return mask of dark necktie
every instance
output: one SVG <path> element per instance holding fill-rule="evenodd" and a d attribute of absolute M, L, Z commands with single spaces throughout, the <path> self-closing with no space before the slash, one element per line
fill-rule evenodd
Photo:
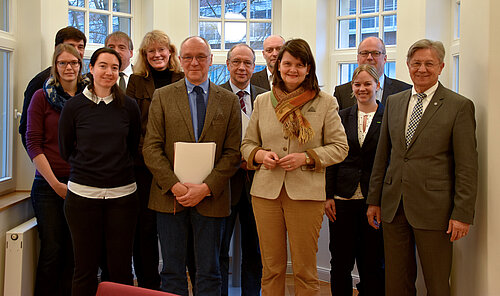
<path fill-rule="evenodd" d="M 197 120 L 198 134 L 198 140 L 200 139 L 201 133 L 203 129 L 204 123 L 205 118 L 206 108 L 203 95 L 203 89 L 199 86 L 195 86 L 193 90 L 197 94 L 196 97 Z"/>
<path fill-rule="evenodd" d="M 412 111 L 406 135 L 406 143 L 407 147 L 408 147 L 421 118 L 423 113 L 423 99 L 425 99 L 427 95 L 424 93 L 420 93 L 416 94 L 417 98 L 417 102 L 414 107 Z"/>
<path fill-rule="evenodd" d="M 239 98 L 240 106 L 241 110 L 246 114 L 247 113 L 246 108 L 245 102 L 244 100 L 245 92 L 240 90 L 240 91 L 235 94 L 237 94 Z"/>
<path fill-rule="evenodd" d="M 119 75 L 120 79 L 119 77 L 119 86 L 124 92 L 126 91 L 126 87 L 125 78 L 124 79 L 125 74 L 122 72 L 120 72 Z"/>

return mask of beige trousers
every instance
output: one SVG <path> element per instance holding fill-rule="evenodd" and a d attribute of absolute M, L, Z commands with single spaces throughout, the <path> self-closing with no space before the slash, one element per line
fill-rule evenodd
<path fill-rule="evenodd" d="M 262 296 L 274 296 L 285 295 L 285 281 L 287 262 L 287 233 L 290 246 L 294 283 L 295 295 L 319 295 L 320 289 L 317 271 L 317 265 L 316 254 L 318 250 L 318 240 L 324 213 L 324 201 L 296 200 L 291 200 L 283 187 L 279 197 L 273 200 L 253 196 L 252 202 L 257 226 L 263 267 L 262 286 Z"/>

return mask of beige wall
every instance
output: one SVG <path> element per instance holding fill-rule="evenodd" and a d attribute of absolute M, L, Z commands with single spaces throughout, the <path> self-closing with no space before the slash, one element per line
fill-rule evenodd
<path fill-rule="evenodd" d="M 500 224 L 500 216 L 496 212 L 500 211 L 500 172 L 497 168 L 500 164 L 500 139 L 497 135 L 500 125 L 496 116 L 500 111 L 495 86 L 500 82 L 500 63 L 498 57 L 500 45 L 500 3 L 496 0 L 462 0 L 460 51 L 460 92 L 473 100 L 476 106 L 478 149 L 480 156 L 480 185 L 475 225 L 471 229 L 469 236 L 455 244 L 452 284 L 454 295 L 495 295 L 500 275 L 500 252 L 496 251 L 500 242 L 500 232 L 496 229 Z M 67 24 L 66 2 L 58 0 L 17 0 L 18 15 L 12 18 L 17 21 L 15 61 L 14 106 L 20 110 L 22 106 L 22 94 L 29 80 L 49 64 L 54 36 L 57 30 Z M 275 7 L 284 13 L 276 19 L 274 27 L 284 38 L 298 37 L 306 39 L 316 53 L 319 79 L 325 91 L 332 93 L 336 80 L 336 63 L 344 58 L 342 52 L 333 54 L 331 49 L 334 45 L 335 21 L 334 16 L 335 8 L 331 0 L 283 0 L 277 1 Z M 390 51 L 390 57 L 397 61 L 396 71 L 398 78 L 409 82 L 405 61 L 406 50 L 416 40 L 422 38 L 440 39 L 448 48 L 452 43 L 452 19 L 451 6 L 455 0 L 399 0 L 398 5 L 398 50 Z M 137 0 L 134 7 L 138 24 L 133 33 L 134 45 L 138 48 L 143 35 L 154 28 L 164 30 L 178 46 L 187 35 L 196 33 L 196 28 L 191 21 L 191 1 L 161 0 Z M 30 189 L 34 169 L 19 141 L 15 148 L 15 178 L 18 189 Z M 322 279 L 328 279 L 329 260 L 328 243 L 328 227 L 325 219 L 321 233 L 318 257 L 318 268 Z M 26 209 L 20 211 L 12 209 L 0 213 L 0 225 L 16 225 L 27 218 Z M 441 80 L 445 86 L 451 87 L 451 59 L 448 54 Z M 15 138 L 19 140 L 16 123 Z M 223 61 L 223 54 L 216 57 Z M 257 53 L 259 63 L 263 59 Z M 0 247 L 0 253 L 5 253 Z"/>

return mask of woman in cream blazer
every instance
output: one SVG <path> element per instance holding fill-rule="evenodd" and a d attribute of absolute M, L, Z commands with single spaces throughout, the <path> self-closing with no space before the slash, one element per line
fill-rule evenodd
<path fill-rule="evenodd" d="M 315 63 L 309 45 L 303 39 L 294 39 L 285 43 L 278 56 L 276 64 L 272 91 L 258 96 L 254 104 L 254 110 L 241 147 L 242 154 L 246 161 L 248 168 L 256 170 L 251 190 L 253 207 L 259 236 L 263 264 L 262 295 L 285 295 L 285 276 L 287 261 L 287 234 L 289 238 L 296 295 L 319 295 L 319 285 L 316 264 L 317 243 L 324 213 L 325 191 L 325 167 L 343 161 L 349 151 L 345 133 L 338 115 L 338 105 L 332 96 L 320 91 L 315 73 Z"/>

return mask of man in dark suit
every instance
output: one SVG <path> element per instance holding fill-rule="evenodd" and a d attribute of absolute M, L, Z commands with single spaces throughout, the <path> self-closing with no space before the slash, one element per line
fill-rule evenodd
<path fill-rule="evenodd" d="M 386 261 L 386 295 L 415 295 L 416 266 L 415 243 L 419 254 L 428 295 L 450 295 L 449 279 L 452 261 L 452 242 L 466 236 L 473 221 L 477 187 L 478 158 L 476 148 L 474 104 L 468 99 L 446 88 L 439 83 L 438 78 L 444 66 L 445 51 L 441 42 L 424 39 L 413 44 L 408 51 L 407 64 L 414 87 L 388 98 L 371 178 L 367 203 L 369 207 L 367 213 L 369 223 L 375 228 L 382 220 Z"/>
<path fill-rule="evenodd" d="M 264 48 L 262 52 L 263 56 L 266 61 L 266 68 L 258 72 L 254 73 L 251 79 L 251 84 L 262 88 L 269 91 L 271 89 L 272 79 L 272 75 L 275 63 L 279 52 L 281 48 L 285 41 L 282 36 L 276 35 L 271 35 L 264 40 L 263 44 L 263 48 Z"/>
<path fill-rule="evenodd" d="M 385 45 L 381 39 L 377 37 L 367 37 L 359 44 L 358 49 L 357 61 L 358 65 L 367 64 L 373 65 L 377 70 L 379 77 L 380 85 L 380 89 L 377 93 L 377 100 L 381 102 L 385 107 L 386 100 L 388 96 L 402 91 L 411 88 L 411 85 L 396 79 L 391 79 L 384 74 L 384 68 L 387 58 Z M 350 107 L 356 103 L 356 100 L 352 93 L 351 81 L 335 87 L 334 96 L 337 100 L 339 105 L 339 110 Z"/>
<path fill-rule="evenodd" d="M 241 295 L 260 295 L 260 291 L 262 272 L 262 268 L 257 231 L 251 203 L 250 189 L 254 171 L 248 171 L 246 168 L 246 162 L 242 161 L 240 168 L 230 180 L 231 188 L 231 215 L 226 219 L 220 258 L 222 281 L 222 291 L 221 295 L 228 296 L 228 290 L 229 248 L 237 215 L 239 215 L 239 219 L 241 227 L 241 243 L 242 253 L 241 276 Z M 254 50 L 247 45 L 242 43 L 234 46 L 228 51 L 226 63 L 230 74 L 230 79 L 221 86 L 233 92 L 239 97 L 242 114 L 242 121 L 248 121 L 251 115 L 253 108 L 253 103 L 257 95 L 266 92 L 266 90 L 251 84 L 250 80 L 255 67 L 255 55 Z"/>
<path fill-rule="evenodd" d="M 132 66 L 130 60 L 133 56 L 133 43 L 130 37 L 126 33 L 119 31 L 115 31 L 107 36 L 105 40 L 105 46 L 113 49 L 119 53 L 121 61 L 121 66 L 119 76 L 117 83 L 122 89 L 125 93 L 128 83 L 129 79 L 133 72 Z"/>
<path fill-rule="evenodd" d="M 205 39 L 196 36 L 185 39 L 180 46 L 180 61 L 185 74 L 185 79 L 155 90 L 150 108 L 146 134 L 143 147 L 144 160 L 153 175 L 149 203 L 149 207 L 157 212 L 158 231 L 163 259 L 163 268 L 161 274 L 161 290 L 180 295 L 189 295 L 186 274 L 186 263 L 189 228 L 193 230 L 196 268 L 196 281 L 194 288 L 196 295 L 221 295 L 221 285 L 219 263 L 219 257 L 225 217 L 230 214 L 230 190 L 229 179 L 237 170 L 240 164 L 241 120 L 240 104 L 235 94 L 210 82 L 208 78 L 209 67 L 212 63 L 212 56 L 209 44 Z M 175 142 L 216 142 L 214 168 L 201 184 L 181 183 L 174 172 L 174 146 Z"/>
<path fill-rule="evenodd" d="M 26 150 L 26 136 L 25 136 L 27 128 L 27 111 L 33 95 L 37 90 L 42 88 L 46 80 L 50 77 L 51 68 L 50 66 L 38 74 L 30 81 L 24 93 L 23 111 L 20 122 L 19 129 L 23 145 Z M 75 47 L 83 59 L 87 39 L 81 31 L 73 27 L 69 26 L 58 31 L 55 38 L 55 46 L 56 46 L 62 43 L 71 45 Z"/>

